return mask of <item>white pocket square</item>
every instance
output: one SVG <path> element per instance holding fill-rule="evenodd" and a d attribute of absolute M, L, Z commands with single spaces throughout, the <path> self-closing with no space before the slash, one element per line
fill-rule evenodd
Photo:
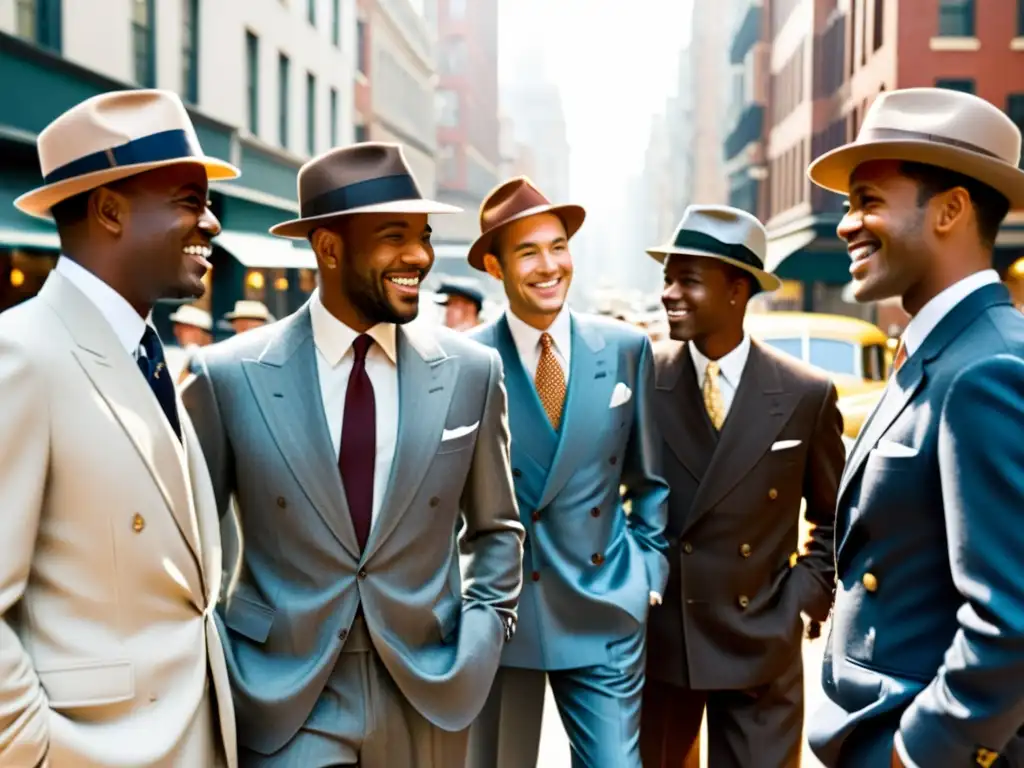
<path fill-rule="evenodd" d="M 880 439 L 871 453 L 881 457 L 905 458 L 917 456 L 918 451 L 913 448 L 901 444 L 890 440 Z"/>
<path fill-rule="evenodd" d="M 622 382 L 618 382 L 614 388 L 609 406 L 609 408 L 614 408 L 626 403 L 631 399 L 632 393 L 629 387 Z"/>
<path fill-rule="evenodd" d="M 781 440 L 773 443 L 770 450 L 773 452 L 784 450 L 795 447 L 801 444 L 802 440 Z"/>
<path fill-rule="evenodd" d="M 470 425 L 458 427 L 451 429 L 444 429 L 442 435 L 442 442 L 459 438 L 471 433 L 478 428 L 479 422 L 477 422 Z"/>

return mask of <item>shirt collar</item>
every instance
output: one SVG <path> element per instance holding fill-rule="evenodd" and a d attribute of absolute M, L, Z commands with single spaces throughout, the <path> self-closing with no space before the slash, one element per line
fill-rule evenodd
<path fill-rule="evenodd" d="M 336 318 L 323 306 L 318 293 L 314 292 L 310 305 L 310 315 L 314 344 L 332 368 L 336 367 L 348 352 L 356 338 L 361 335 Z M 366 332 L 381 348 L 393 364 L 397 362 L 396 347 L 396 325 L 389 323 L 378 323 Z"/>
<path fill-rule="evenodd" d="M 737 389 L 748 358 L 751 344 L 749 335 L 744 333 L 740 344 L 724 356 L 718 360 L 720 374 L 733 389 Z M 710 360 L 698 350 L 695 344 L 690 342 L 689 346 L 694 366 L 698 378 L 698 382 L 702 387 L 707 366 Z"/>
<path fill-rule="evenodd" d="M 513 313 L 510 308 L 506 313 L 508 324 L 517 348 L 521 351 L 535 351 L 539 345 L 542 334 L 546 332 L 552 337 L 554 349 L 567 359 L 570 352 L 571 336 L 571 315 L 567 305 L 563 305 L 562 309 L 546 331 L 542 331 L 530 326 Z"/>
<path fill-rule="evenodd" d="M 947 314 L 960 302 L 975 291 L 986 285 L 1000 282 L 998 273 L 990 268 L 973 274 L 948 287 L 934 297 L 910 320 L 902 338 L 908 357 L 921 347 L 928 336 Z"/>
<path fill-rule="evenodd" d="M 145 333 L 148 318 L 142 318 L 123 296 L 87 269 L 70 258 L 61 255 L 54 270 L 70 282 L 94 304 L 111 327 L 120 343 L 129 354 L 134 356 L 138 351 Z"/>

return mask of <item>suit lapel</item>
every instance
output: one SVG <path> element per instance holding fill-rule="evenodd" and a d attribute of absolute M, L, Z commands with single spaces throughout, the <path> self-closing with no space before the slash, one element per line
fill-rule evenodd
<path fill-rule="evenodd" d="M 748 358 L 741 380 L 720 435 L 717 447 L 695 497 L 687 523 L 688 528 L 704 515 L 744 478 L 755 465 L 770 449 L 773 442 L 792 415 L 799 398 L 798 393 L 784 392 L 775 362 L 765 353 L 756 341 L 752 341 Z"/>
<path fill-rule="evenodd" d="M 342 484 L 337 459 L 324 413 L 308 304 L 282 324 L 280 330 L 257 360 L 245 360 L 242 365 L 251 387 L 257 405 L 287 465 L 311 503 L 333 534 L 354 559 L 359 560 L 360 552 Z"/>
<path fill-rule="evenodd" d="M 558 444 L 538 507 L 542 508 L 548 505 L 563 487 L 576 469 L 581 458 L 594 438 L 595 427 L 604 427 L 602 419 L 606 419 L 617 377 L 616 348 L 607 345 L 605 339 L 597 330 L 573 313 L 571 321 L 571 340 L 569 384 Z"/>
<path fill-rule="evenodd" d="M 50 274 L 39 297 L 50 304 L 62 319 L 78 346 L 72 353 L 122 429 L 131 441 L 159 490 L 200 571 L 202 570 L 198 528 L 190 498 L 183 450 L 159 404 L 130 354 L 126 352 L 99 310 L 63 276 L 56 272 Z"/>
<path fill-rule="evenodd" d="M 666 407 L 661 408 L 658 415 L 662 434 L 668 446 L 687 470 L 699 481 L 704 477 L 715 448 L 718 438 L 706 414 L 698 387 L 688 344 L 679 344 L 674 357 L 656 371 L 656 390 L 668 393 L 661 401 Z"/>
<path fill-rule="evenodd" d="M 397 445 L 387 492 L 382 502 L 378 518 L 374 523 L 366 548 L 366 557 L 370 557 L 381 543 L 386 540 L 410 505 L 420 487 L 440 445 L 459 370 L 458 357 L 448 357 L 427 328 L 400 326 L 397 336 L 397 360 L 399 383 L 399 421 Z"/>

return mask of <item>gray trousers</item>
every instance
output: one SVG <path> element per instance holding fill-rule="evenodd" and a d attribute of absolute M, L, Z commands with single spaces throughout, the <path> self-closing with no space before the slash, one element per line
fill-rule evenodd
<path fill-rule="evenodd" d="M 337 664 L 310 716 L 294 738 L 279 751 L 271 755 L 263 755 L 242 748 L 239 755 L 239 768 L 334 768 L 338 766 L 356 766 L 368 768 L 461 768 L 465 765 L 468 731 L 454 733 L 443 731 L 428 721 L 405 700 L 377 655 L 362 619 L 357 619 L 353 625 Z"/>

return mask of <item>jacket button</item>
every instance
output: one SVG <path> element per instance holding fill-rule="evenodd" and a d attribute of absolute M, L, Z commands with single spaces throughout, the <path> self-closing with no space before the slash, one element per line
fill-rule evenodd
<path fill-rule="evenodd" d="M 132 528 L 134 532 L 139 533 L 144 529 L 145 525 L 145 521 L 143 517 L 139 514 L 135 513 L 132 519 Z"/>
<path fill-rule="evenodd" d="M 540 580 L 540 573 L 536 571 L 531 572 L 531 577 L 532 581 L 536 582 Z"/>
<path fill-rule="evenodd" d="M 599 508 L 597 507 L 593 507 L 590 511 L 591 516 L 595 518 L 599 517 L 601 512 Z"/>
<path fill-rule="evenodd" d="M 740 553 L 742 557 L 746 558 L 750 556 L 752 551 L 751 546 L 747 543 L 743 543 L 740 547 Z"/>
<path fill-rule="evenodd" d="M 541 519 L 541 512 L 536 510 L 532 512 L 531 516 L 531 520 L 534 522 L 539 522 Z"/>
<path fill-rule="evenodd" d="M 740 595 L 738 598 L 738 604 L 741 609 L 746 609 L 749 605 L 749 598 L 745 595 Z"/>
<path fill-rule="evenodd" d="M 685 554 L 690 554 L 693 552 L 693 545 L 689 541 L 685 541 L 682 545 L 682 548 Z"/>
<path fill-rule="evenodd" d="M 877 591 L 878 587 L 878 581 L 875 575 L 867 571 L 862 578 L 862 583 L 866 591 L 873 593 Z"/>
<path fill-rule="evenodd" d="M 276 500 L 277 506 L 282 509 L 287 507 L 287 501 L 283 496 L 279 496 Z"/>
<path fill-rule="evenodd" d="M 592 554 L 591 560 L 594 565 L 602 565 L 605 559 L 603 555 L 599 553 Z"/>
<path fill-rule="evenodd" d="M 347 639 L 348 631 L 347 629 L 342 629 L 339 634 L 339 639 L 344 642 Z"/>
<path fill-rule="evenodd" d="M 367 577 L 367 571 L 364 569 L 360 569 L 360 570 L 357 575 L 358 579 L 361 580 L 365 580 Z"/>
<path fill-rule="evenodd" d="M 610 465 L 616 465 L 617 463 L 617 458 L 616 456 L 612 456 L 609 460 Z"/>
<path fill-rule="evenodd" d="M 769 499 L 773 500 L 777 499 L 778 495 L 778 492 L 776 488 L 771 488 L 768 493 L 768 495 Z"/>
<path fill-rule="evenodd" d="M 439 498 L 435 496 L 430 498 L 429 503 L 430 507 L 437 507 L 439 504 Z"/>
<path fill-rule="evenodd" d="M 522 473 L 519 469 L 513 469 L 512 472 L 513 477 L 518 478 L 520 478 Z"/>

